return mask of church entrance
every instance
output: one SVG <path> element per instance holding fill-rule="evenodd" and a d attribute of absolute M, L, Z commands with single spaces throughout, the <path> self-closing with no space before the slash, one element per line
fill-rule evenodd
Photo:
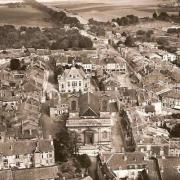
<path fill-rule="evenodd" d="M 85 139 L 84 137 L 85 141 L 85 144 L 92 144 L 90 145 L 94 144 L 94 132 L 90 130 L 88 130 L 84 132 Z"/>

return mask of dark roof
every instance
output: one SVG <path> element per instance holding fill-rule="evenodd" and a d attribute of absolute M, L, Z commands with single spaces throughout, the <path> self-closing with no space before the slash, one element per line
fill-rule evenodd
<path fill-rule="evenodd" d="M 158 160 L 159 166 L 162 171 L 161 170 L 161 175 L 163 180 L 179 180 L 180 178 L 180 170 L 178 172 L 178 169 L 180 169 L 180 159 L 179 157 L 171 157 L 173 158 L 159 159 Z"/>
<path fill-rule="evenodd" d="M 117 102 L 113 102 L 109 104 L 110 108 L 110 111 L 113 112 L 118 112 L 118 107 Z"/>
<path fill-rule="evenodd" d="M 116 62 L 114 58 L 109 58 L 111 57 L 103 59 L 103 63 L 105 64 L 116 63 Z"/>
<path fill-rule="evenodd" d="M 0 180 L 13 180 L 12 170 L 11 172 L 11 170 L 0 170 Z"/>
<path fill-rule="evenodd" d="M 151 105 L 146 105 L 145 108 L 145 112 L 148 113 L 154 113 L 155 111 L 155 106 Z"/>
<path fill-rule="evenodd" d="M 6 142 L 1 142 L 0 145 L 0 150 L 1 154 L 8 156 L 13 155 L 28 154 L 32 154 L 35 150 L 37 146 L 37 141 L 26 140 L 22 141 L 24 140 L 20 141 Z M 39 146 L 39 150 L 42 152 L 54 151 L 54 147 L 50 140 L 39 140 L 38 142 Z"/>
<path fill-rule="evenodd" d="M 26 169 L 8 170 L 1 170 L 0 173 L 0 180 L 32 180 L 49 179 L 53 179 L 58 177 L 57 175 L 58 171 L 58 167 L 56 166 L 50 166 L 50 167 L 32 168 Z"/>
<path fill-rule="evenodd" d="M 58 167 L 56 166 L 52 166 L 50 167 L 33 168 L 27 169 L 16 170 L 13 172 L 14 178 L 14 180 L 32 180 L 49 179 L 54 179 L 58 177 L 57 175 L 58 171 Z"/>
<path fill-rule="evenodd" d="M 180 90 L 177 90 L 173 89 L 169 91 L 161 94 L 160 96 L 163 97 L 171 98 L 176 99 L 180 99 Z"/>
<path fill-rule="evenodd" d="M 80 116 L 99 116 L 100 112 L 100 106 L 98 97 L 93 94 L 89 92 L 88 93 L 81 95 L 79 100 L 80 108 Z"/>

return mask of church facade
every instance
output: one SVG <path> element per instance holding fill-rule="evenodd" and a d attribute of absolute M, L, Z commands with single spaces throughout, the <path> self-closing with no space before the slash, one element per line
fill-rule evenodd
<path fill-rule="evenodd" d="M 92 93 L 88 92 L 79 96 L 73 95 L 69 98 L 70 115 L 69 118 L 66 123 L 66 127 L 71 131 L 75 131 L 79 138 L 80 149 L 80 153 L 81 153 L 93 154 L 92 153 L 96 154 L 95 150 L 96 151 L 102 150 L 103 151 L 110 151 L 111 149 L 111 131 L 112 123 L 110 107 L 110 96 L 102 95 L 104 96 L 97 95 L 96 93 Z"/>

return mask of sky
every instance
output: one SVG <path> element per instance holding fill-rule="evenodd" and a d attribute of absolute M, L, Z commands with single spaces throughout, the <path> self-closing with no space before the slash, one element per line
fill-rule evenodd
<path fill-rule="evenodd" d="M 3 3 L 5 3 L 18 2 L 22 2 L 24 0 L 0 0 L 1 5 Z"/>

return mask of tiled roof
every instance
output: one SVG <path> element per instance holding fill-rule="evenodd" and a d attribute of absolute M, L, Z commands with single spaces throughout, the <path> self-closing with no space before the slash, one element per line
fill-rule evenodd
<path fill-rule="evenodd" d="M 12 170 L 11 172 L 11 170 L 0 170 L 0 180 L 13 180 Z"/>
<path fill-rule="evenodd" d="M 100 110 L 100 106 L 98 97 L 93 94 L 89 92 L 88 93 L 81 95 L 79 100 L 80 108 L 80 116 L 99 116 L 100 111 L 98 110 Z"/>
<path fill-rule="evenodd" d="M 13 155 L 27 154 L 31 154 L 35 151 L 37 144 L 37 142 L 36 141 L 24 140 L 25 141 L 21 140 L 23 141 L 4 142 L 0 142 L 0 152 L 4 155 L 8 156 Z M 52 144 L 51 146 L 51 141 L 49 140 L 39 140 L 38 142 L 39 146 L 39 150 L 42 152 L 52 151 L 54 148 Z"/>
<path fill-rule="evenodd" d="M 57 172 L 58 174 L 58 167 L 56 166 L 50 166 L 52 167 L 47 167 L 35 168 L 25 169 L 17 170 L 13 171 L 14 179 L 12 180 L 32 180 L 49 179 L 54 179 L 58 177 Z"/>
<path fill-rule="evenodd" d="M 146 161 L 144 159 L 145 154 L 140 152 L 135 152 L 131 153 L 120 153 L 108 154 L 104 154 L 103 157 L 108 166 L 113 170 L 115 170 L 119 169 L 120 166 L 123 170 L 123 168 L 127 168 L 128 165 L 135 165 L 142 164 L 146 164 Z"/>
<path fill-rule="evenodd" d="M 172 98 L 176 99 L 180 99 L 180 90 L 176 90 L 174 89 L 172 90 L 171 90 L 160 95 L 161 97 Z"/>
<path fill-rule="evenodd" d="M 0 173 L 0 180 L 32 180 L 49 179 L 54 179 L 58 177 L 57 172 L 58 174 L 58 167 L 56 166 L 50 166 L 50 167 L 32 168 L 27 169 L 9 170 L 1 170 Z"/>
<path fill-rule="evenodd" d="M 180 178 L 180 158 L 178 157 L 171 157 L 173 158 L 159 159 L 158 160 L 159 166 L 161 170 L 161 175 L 163 180 L 179 180 Z"/>

